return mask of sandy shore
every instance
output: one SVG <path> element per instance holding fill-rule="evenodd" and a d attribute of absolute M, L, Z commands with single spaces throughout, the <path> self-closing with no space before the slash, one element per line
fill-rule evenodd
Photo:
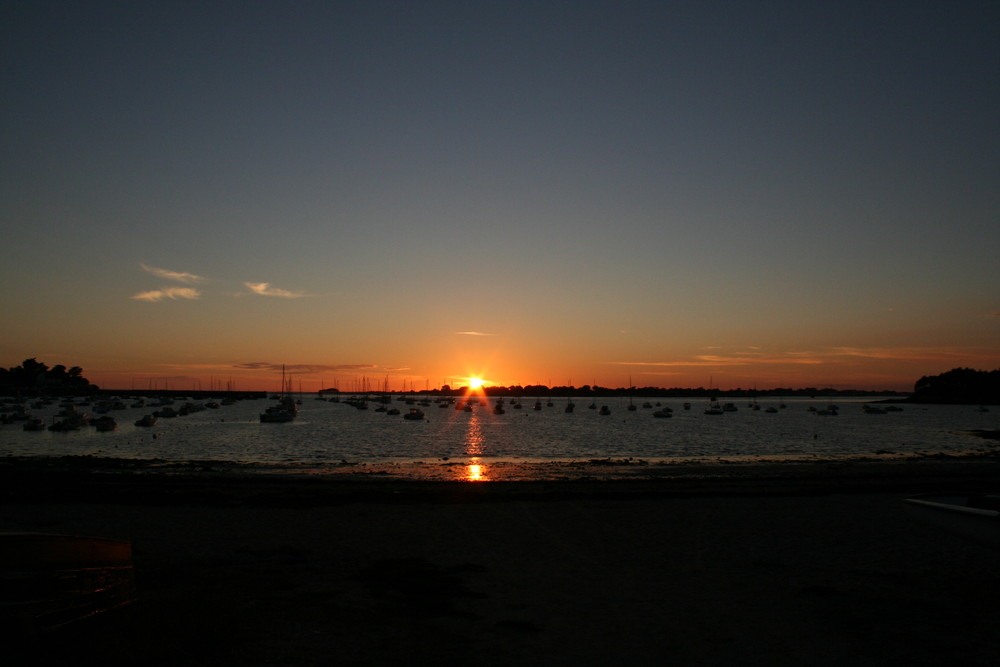
<path fill-rule="evenodd" d="M 687 467 L 663 478 L 609 481 L 577 477 L 562 481 L 490 483 L 408 482 L 391 479 L 97 472 L 80 465 L 55 466 L 12 461 L 0 464 L 0 529 L 95 535 L 132 540 L 140 602 L 112 618 L 60 633 L 27 652 L 42 664 L 93 653 L 113 664 L 396 665 L 663 665 L 885 665 L 991 665 L 1000 653 L 999 550 L 990 538 L 958 531 L 934 513 L 901 502 L 908 495 L 940 491 L 998 491 L 1000 464 L 992 460 L 778 466 Z"/>

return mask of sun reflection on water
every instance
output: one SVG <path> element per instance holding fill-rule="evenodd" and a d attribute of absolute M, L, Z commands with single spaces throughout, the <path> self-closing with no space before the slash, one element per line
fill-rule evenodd
<path fill-rule="evenodd" d="M 468 426 L 465 438 L 465 454 L 475 457 L 480 456 L 483 452 L 483 446 L 485 443 L 485 439 L 479 414 L 474 412 L 469 416 Z"/>
<path fill-rule="evenodd" d="M 478 459 L 472 459 L 473 462 L 468 464 L 466 467 L 466 475 L 464 479 L 471 482 L 486 481 L 488 478 L 486 472 L 486 466 L 477 463 Z"/>
<path fill-rule="evenodd" d="M 485 442 L 480 416 L 476 411 L 470 415 L 465 440 L 465 454 L 471 457 L 469 464 L 465 467 L 463 480 L 472 482 L 483 481 L 487 479 L 486 466 L 479 463 L 479 456 L 482 455 Z"/>

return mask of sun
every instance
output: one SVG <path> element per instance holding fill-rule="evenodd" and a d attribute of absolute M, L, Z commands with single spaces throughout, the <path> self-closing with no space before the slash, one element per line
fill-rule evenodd
<path fill-rule="evenodd" d="M 470 389 L 477 390 L 481 388 L 485 383 L 484 379 L 477 377 L 469 377 L 468 380 L 468 385 Z"/>

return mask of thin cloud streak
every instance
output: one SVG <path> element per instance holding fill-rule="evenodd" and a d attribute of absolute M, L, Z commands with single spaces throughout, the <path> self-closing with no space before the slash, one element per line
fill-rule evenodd
<path fill-rule="evenodd" d="M 941 361 L 945 362 L 967 360 L 971 358 L 995 359 L 995 355 L 990 351 L 971 348 L 936 348 L 914 347 L 890 348 L 871 348 L 841 347 L 832 349 L 831 356 L 864 358 L 869 359 L 920 361 Z"/>
<path fill-rule="evenodd" d="M 138 293 L 129 298 L 136 300 L 153 303 L 162 301 L 166 299 L 171 300 L 183 299 L 192 300 L 199 299 L 201 295 L 200 291 L 194 288 L 174 287 L 169 287 L 159 290 L 152 290 Z"/>
<path fill-rule="evenodd" d="M 601 363 L 609 365 L 660 368 L 671 367 L 675 368 L 715 366 L 785 365 L 827 365 L 853 359 L 862 359 L 927 362 L 939 361 L 948 362 L 956 362 L 981 357 L 985 360 L 992 358 L 990 352 L 975 349 L 910 347 L 892 348 L 835 347 L 817 350 L 803 351 L 791 351 L 779 354 L 731 354 L 698 355 L 685 360 L 667 361 L 610 361 Z"/>
<path fill-rule="evenodd" d="M 198 275 L 185 272 L 179 272 L 161 268 L 149 266 L 140 262 L 141 268 L 147 272 L 160 278 L 186 284 L 193 284 L 203 282 L 207 280 L 206 278 Z"/>
<path fill-rule="evenodd" d="M 295 299 L 307 296 L 305 292 L 288 290 L 270 286 L 270 283 L 264 282 L 255 283 L 251 282 L 245 282 L 244 285 L 254 293 L 263 296 Z"/>
<path fill-rule="evenodd" d="M 741 366 L 755 364 L 781 364 L 804 365 L 819 365 L 827 362 L 819 359 L 805 358 L 773 357 L 734 356 L 730 357 L 718 355 L 701 355 L 691 360 L 683 361 L 659 362 L 630 362 L 620 361 L 603 363 L 610 365 L 646 367 L 682 367 L 727 366 Z"/>
<path fill-rule="evenodd" d="M 232 365 L 235 369 L 246 370 L 256 370 L 272 372 L 278 372 L 282 371 L 292 374 L 307 374 L 334 371 L 355 371 L 372 369 L 378 366 L 371 364 L 286 364 L 267 362 L 245 362 Z"/>
<path fill-rule="evenodd" d="M 456 335 L 471 336 L 496 336 L 497 334 L 475 331 L 459 331 L 454 333 Z"/>

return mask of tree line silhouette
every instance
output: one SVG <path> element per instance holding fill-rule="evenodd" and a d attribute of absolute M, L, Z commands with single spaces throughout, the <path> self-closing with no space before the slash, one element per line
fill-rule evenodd
<path fill-rule="evenodd" d="M 967 368 L 956 368 L 938 375 L 921 377 L 915 384 L 913 393 L 908 400 L 919 403 L 946 403 L 961 404 L 1000 405 L 1000 370 L 984 371 Z"/>
<path fill-rule="evenodd" d="M 0 368 L 0 391 L 8 393 L 69 394 L 89 393 L 100 389 L 91 383 L 82 375 L 83 370 L 80 366 L 67 367 L 59 363 L 51 368 L 33 358 L 23 360 L 21 365 L 11 368 Z"/>

